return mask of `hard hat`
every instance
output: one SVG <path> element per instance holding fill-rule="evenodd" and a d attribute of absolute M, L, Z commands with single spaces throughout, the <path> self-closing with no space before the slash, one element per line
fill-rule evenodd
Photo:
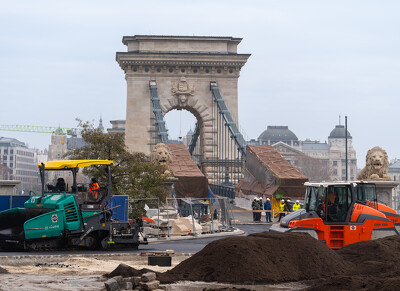
<path fill-rule="evenodd" d="M 267 197 L 267 201 L 270 201 L 269 197 L 268 199 Z"/>
<path fill-rule="evenodd" d="M 282 199 L 281 202 L 284 202 L 284 199 Z"/>
<path fill-rule="evenodd" d="M 296 200 L 296 203 L 299 203 L 299 200 Z"/>

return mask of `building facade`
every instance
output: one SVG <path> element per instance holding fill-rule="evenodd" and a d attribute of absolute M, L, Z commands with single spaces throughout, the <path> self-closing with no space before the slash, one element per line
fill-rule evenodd
<path fill-rule="evenodd" d="M 328 138 L 329 150 L 329 158 L 330 164 L 332 169 L 331 176 L 333 180 L 346 180 L 346 131 L 344 125 L 337 125 L 331 132 Z M 348 180 L 355 180 L 357 175 L 357 164 L 356 153 L 352 145 L 352 137 L 347 130 L 347 156 Z"/>
<path fill-rule="evenodd" d="M 305 161 L 303 154 L 320 162 L 318 166 L 327 174 L 322 176 L 334 181 L 346 180 L 346 149 L 345 145 L 346 135 L 345 129 L 343 125 L 336 125 L 328 137 L 328 142 L 311 141 L 309 138 L 301 142 L 294 133 L 286 126 L 268 126 L 266 130 L 258 137 L 256 144 L 265 145 L 271 145 L 280 152 L 285 159 L 297 167 L 305 167 L 316 166 L 316 163 L 311 161 Z M 347 140 L 348 174 L 347 178 L 355 181 L 357 173 L 357 165 L 356 152 L 352 145 L 352 137 L 347 130 Z M 313 170 L 318 172 L 318 169 Z"/>
<path fill-rule="evenodd" d="M 388 173 L 390 177 L 393 181 L 400 181 L 400 160 L 396 158 L 396 159 L 391 160 L 388 171 Z M 400 186 L 398 186 L 397 185 L 396 190 L 397 195 L 394 196 L 395 198 L 393 202 L 394 204 L 395 209 L 398 211 L 400 210 L 400 203 L 399 199 L 400 195 Z"/>
<path fill-rule="evenodd" d="M 7 180 L 17 180 L 22 182 L 16 186 L 18 194 L 28 194 L 30 190 L 36 191 L 39 189 L 40 181 L 38 173 L 37 163 L 35 149 L 31 149 L 24 143 L 14 138 L 0 137 L 0 161 L 2 168 L 2 172 L 8 172 Z"/>

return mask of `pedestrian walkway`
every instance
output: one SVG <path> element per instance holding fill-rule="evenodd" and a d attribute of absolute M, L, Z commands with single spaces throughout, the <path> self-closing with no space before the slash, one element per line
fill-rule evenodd
<path fill-rule="evenodd" d="M 260 210 L 261 214 L 261 221 L 256 223 L 253 219 L 253 210 L 246 209 L 235 206 L 231 206 L 230 212 L 230 216 L 232 219 L 232 224 L 234 225 L 249 224 L 262 224 L 271 225 L 278 222 L 278 216 L 274 218 L 273 216 L 272 218 L 272 222 L 266 222 L 266 218 L 264 210 Z"/>

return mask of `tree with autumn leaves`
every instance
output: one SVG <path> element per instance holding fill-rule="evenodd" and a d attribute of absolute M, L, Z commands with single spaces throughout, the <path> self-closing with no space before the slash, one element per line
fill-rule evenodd
<path fill-rule="evenodd" d="M 81 148 L 70 151 L 65 156 L 70 159 L 99 159 L 112 160 L 114 163 L 111 170 L 112 193 L 115 195 L 129 195 L 131 199 L 154 198 L 158 198 L 164 202 L 167 194 L 168 194 L 164 186 L 166 178 L 164 174 L 166 168 L 154 162 L 149 162 L 149 157 L 141 153 L 131 153 L 125 145 L 124 134 L 120 133 L 104 133 L 88 122 L 84 123 L 78 119 L 80 128 L 82 128 L 81 135 L 86 145 Z M 103 167 L 99 166 L 94 166 L 89 168 L 85 168 L 83 173 L 87 176 L 97 178 L 100 184 L 107 185 L 107 174 Z M 150 200 L 148 204 L 152 204 Z"/>

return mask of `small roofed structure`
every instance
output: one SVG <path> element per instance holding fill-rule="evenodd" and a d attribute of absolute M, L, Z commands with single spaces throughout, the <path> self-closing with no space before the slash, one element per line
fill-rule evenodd
<path fill-rule="evenodd" d="M 193 160 L 187 148 L 184 144 L 165 144 L 165 147 L 168 149 L 171 159 L 167 164 L 168 169 L 173 173 L 171 174 L 179 180 L 175 183 L 176 197 L 179 198 L 187 197 L 200 198 L 204 198 L 208 197 L 208 181 L 204 174 L 200 170 Z"/>
<path fill-rule="evenodd" d="M 282 198 L 291 199 L 304 197 L 305 189 L 304 183 L 309 179 L 301 173 L 293 166 L 283 158 L 281 154 L 270 145 L 247 145 L 247 156 L 244 177 L 238 184 L 235 189 L 236 197 L 240 197 L 242 194 L 247 195 L 254 195 L 267 198 L 274 198 L 278 199 Z"/>

